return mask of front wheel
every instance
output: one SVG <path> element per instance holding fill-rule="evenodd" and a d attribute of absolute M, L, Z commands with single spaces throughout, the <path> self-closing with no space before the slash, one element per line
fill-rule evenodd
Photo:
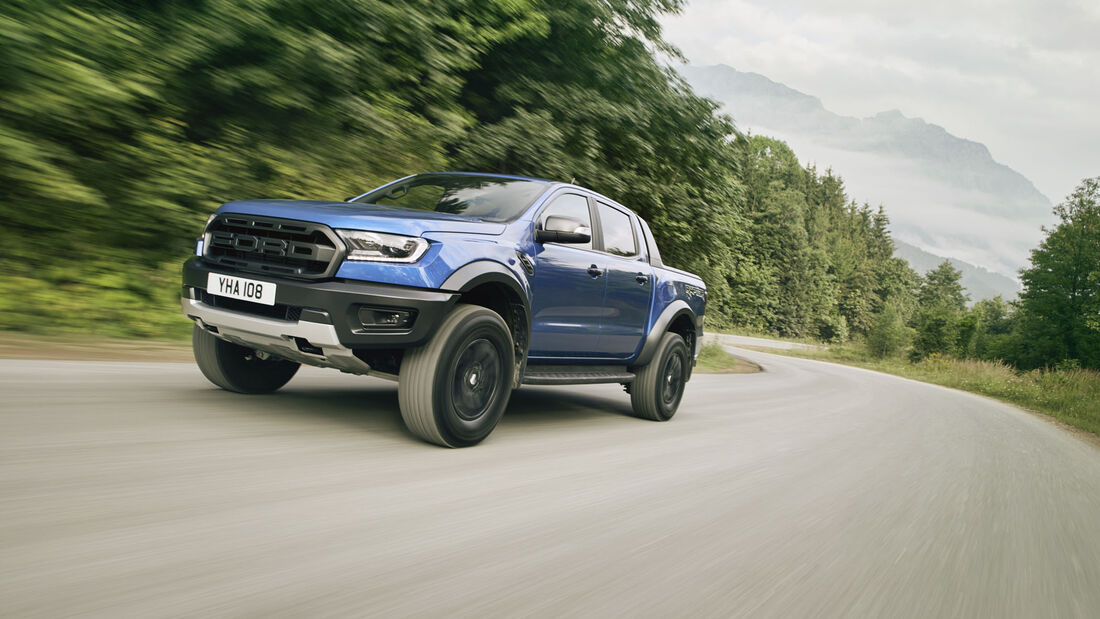
<path fill-rule="evenodd" d="M 514 350 L 510 332 L 504 320 L 496 313 L 484 307 L 459 304 L 442 322 L 436 332 L 426 344 L 406 352 L 401 363 L 398 392 L 401 414 L 410 431 L 425 441 L 448 447 L 463 447 L 477 444 L 489 435 L 501 418 L 510 396 L 514 369 Z"/>
<path fill-rule="evenodd" d="M 660 342 L 656 353 L 650 363 L 640 369 L 630 389 L 632 407 L 636 416 L 656 421 L 668 421 L 675 414 L 681 400 L 690 369 L 690 354 L 684 338 L 675 333 L 666 333 Z"/>
<path fill-rule="evenodd" d="M 300 367 L 300 363 L 274 358 L 265 358 L 252 349 L 219 339 L 196 324 L 193 328 L 193 351 L 196 362 L 203 375 L 212 383 L 224 389 L 235 392 L 249 394 L 270 393 L 282 387 L 293 377 Z"/>

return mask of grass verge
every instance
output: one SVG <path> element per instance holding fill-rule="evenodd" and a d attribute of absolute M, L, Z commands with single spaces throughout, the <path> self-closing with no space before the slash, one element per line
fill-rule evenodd
<path fill-rule="evenodd" d="M 762 371 L 760 366 L 732 355 L 725 351 L 717 341 L 709 340 L 704 342 L 697 360 L 697 364 L 694 370 L 695 373 L 710 374 L 751 373 Z"/>
<path fill-rule="evenodd" d="M 1100 372 L 1080 369 L 1067 369 L 1018 371 L 1003 362 L 953 358 L 936 356 L 914 363 L 899 359 L 874 359 L 855 344 L 821 350 L 768 350 L 764 352 L 846 364 L 985 395 L 1050 416 L 1068 425 L 1100 436 Z"/>

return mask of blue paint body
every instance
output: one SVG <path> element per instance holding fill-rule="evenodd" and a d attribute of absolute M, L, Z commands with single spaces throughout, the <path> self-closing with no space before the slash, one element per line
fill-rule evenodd
<path fill-rule="evenodd" d="M 691 274 L 661 266 L 653 240 L 634 213 L 601 195 L 573 185 L 543 181 L 547 188 L 524 212 L 510 222 L 493 223 L 459 215 L 347 202 L 280 200 L 253 200 L 227 203 L 218 212 L 283 218 L 324 224 L 334 229 L 351 229 L 421 237 L 431 242 L 428 251 L 413 264 L 345 261 L 335 274 L 335 278 L 436 290 L 443 289 L 449 277 L 464 266 L 486 260 L 504 268 L 526 293 L 531 322 L 529 357 L 530 363 L 630 363 L 639 357 L 647 336 L 675 301 L 685 302 L 700 330 L 705 306 L 705 286 L 701 279 Z M 541 212 L 563 194 L 577 194 L 587 199 L 594 215 L 597 200 L 630 215 L 639 250 L 638 256 L 626 257 L 567 244 L 535 242 L 535 231 Z M 518 259 L 517 251 L 531 258 L 535 274 L 528 274 Z M 600 232 L 596 225 L 592 229 L 594 240 Z M 594 276 L 588 270 L 594 268 L 601 274 Z"/>

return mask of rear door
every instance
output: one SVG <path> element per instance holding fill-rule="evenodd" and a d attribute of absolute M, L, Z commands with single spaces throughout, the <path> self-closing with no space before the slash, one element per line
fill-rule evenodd
<path fill-rule="evenodd" d="M 598 344 L 605 286 L 604 266 L 607 256 L 593 250 L 593 242 L 583 244 L 536 243 L 535 267 L 532 285 L 532 331 L 529 356 L 539 358 L 590 357 L 599 355 Z M 565 193 L 554 197 L 536 218 L 535 227 L 541 227 L 548 216 L 562 216 L 574 219 L 593 229 L 589 198 L 577 193 Z"/>
<path fill-rule="evenodd" d="M 599 232 L 602 242 L 599 246 L 606 259 L 606 283 L 603 317 L 600 326 L 599 350 L 603 355 L 623 359 L 631 357 L 639 348 L 646 333 L 654 286 L 654 273 L 644 249 L 636 216 L 620 208 L 598 200 L 596 206 Z"/>

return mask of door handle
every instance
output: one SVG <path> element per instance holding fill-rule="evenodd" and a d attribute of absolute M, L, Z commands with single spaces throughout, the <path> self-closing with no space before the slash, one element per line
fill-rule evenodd
<path fill-rule="evenodd" d="M 587 273 L 594 278 L 598 277 L 602 274 L 602 270 L 598 268 L 594 263 L 587 269 Z"/>
<path fill-rule="evenodd" d="M 638 273 L 635 278 L 636 282 L 641 285 L 647 284 L 648 280 L 648 276 L 642 273 Z"/>

